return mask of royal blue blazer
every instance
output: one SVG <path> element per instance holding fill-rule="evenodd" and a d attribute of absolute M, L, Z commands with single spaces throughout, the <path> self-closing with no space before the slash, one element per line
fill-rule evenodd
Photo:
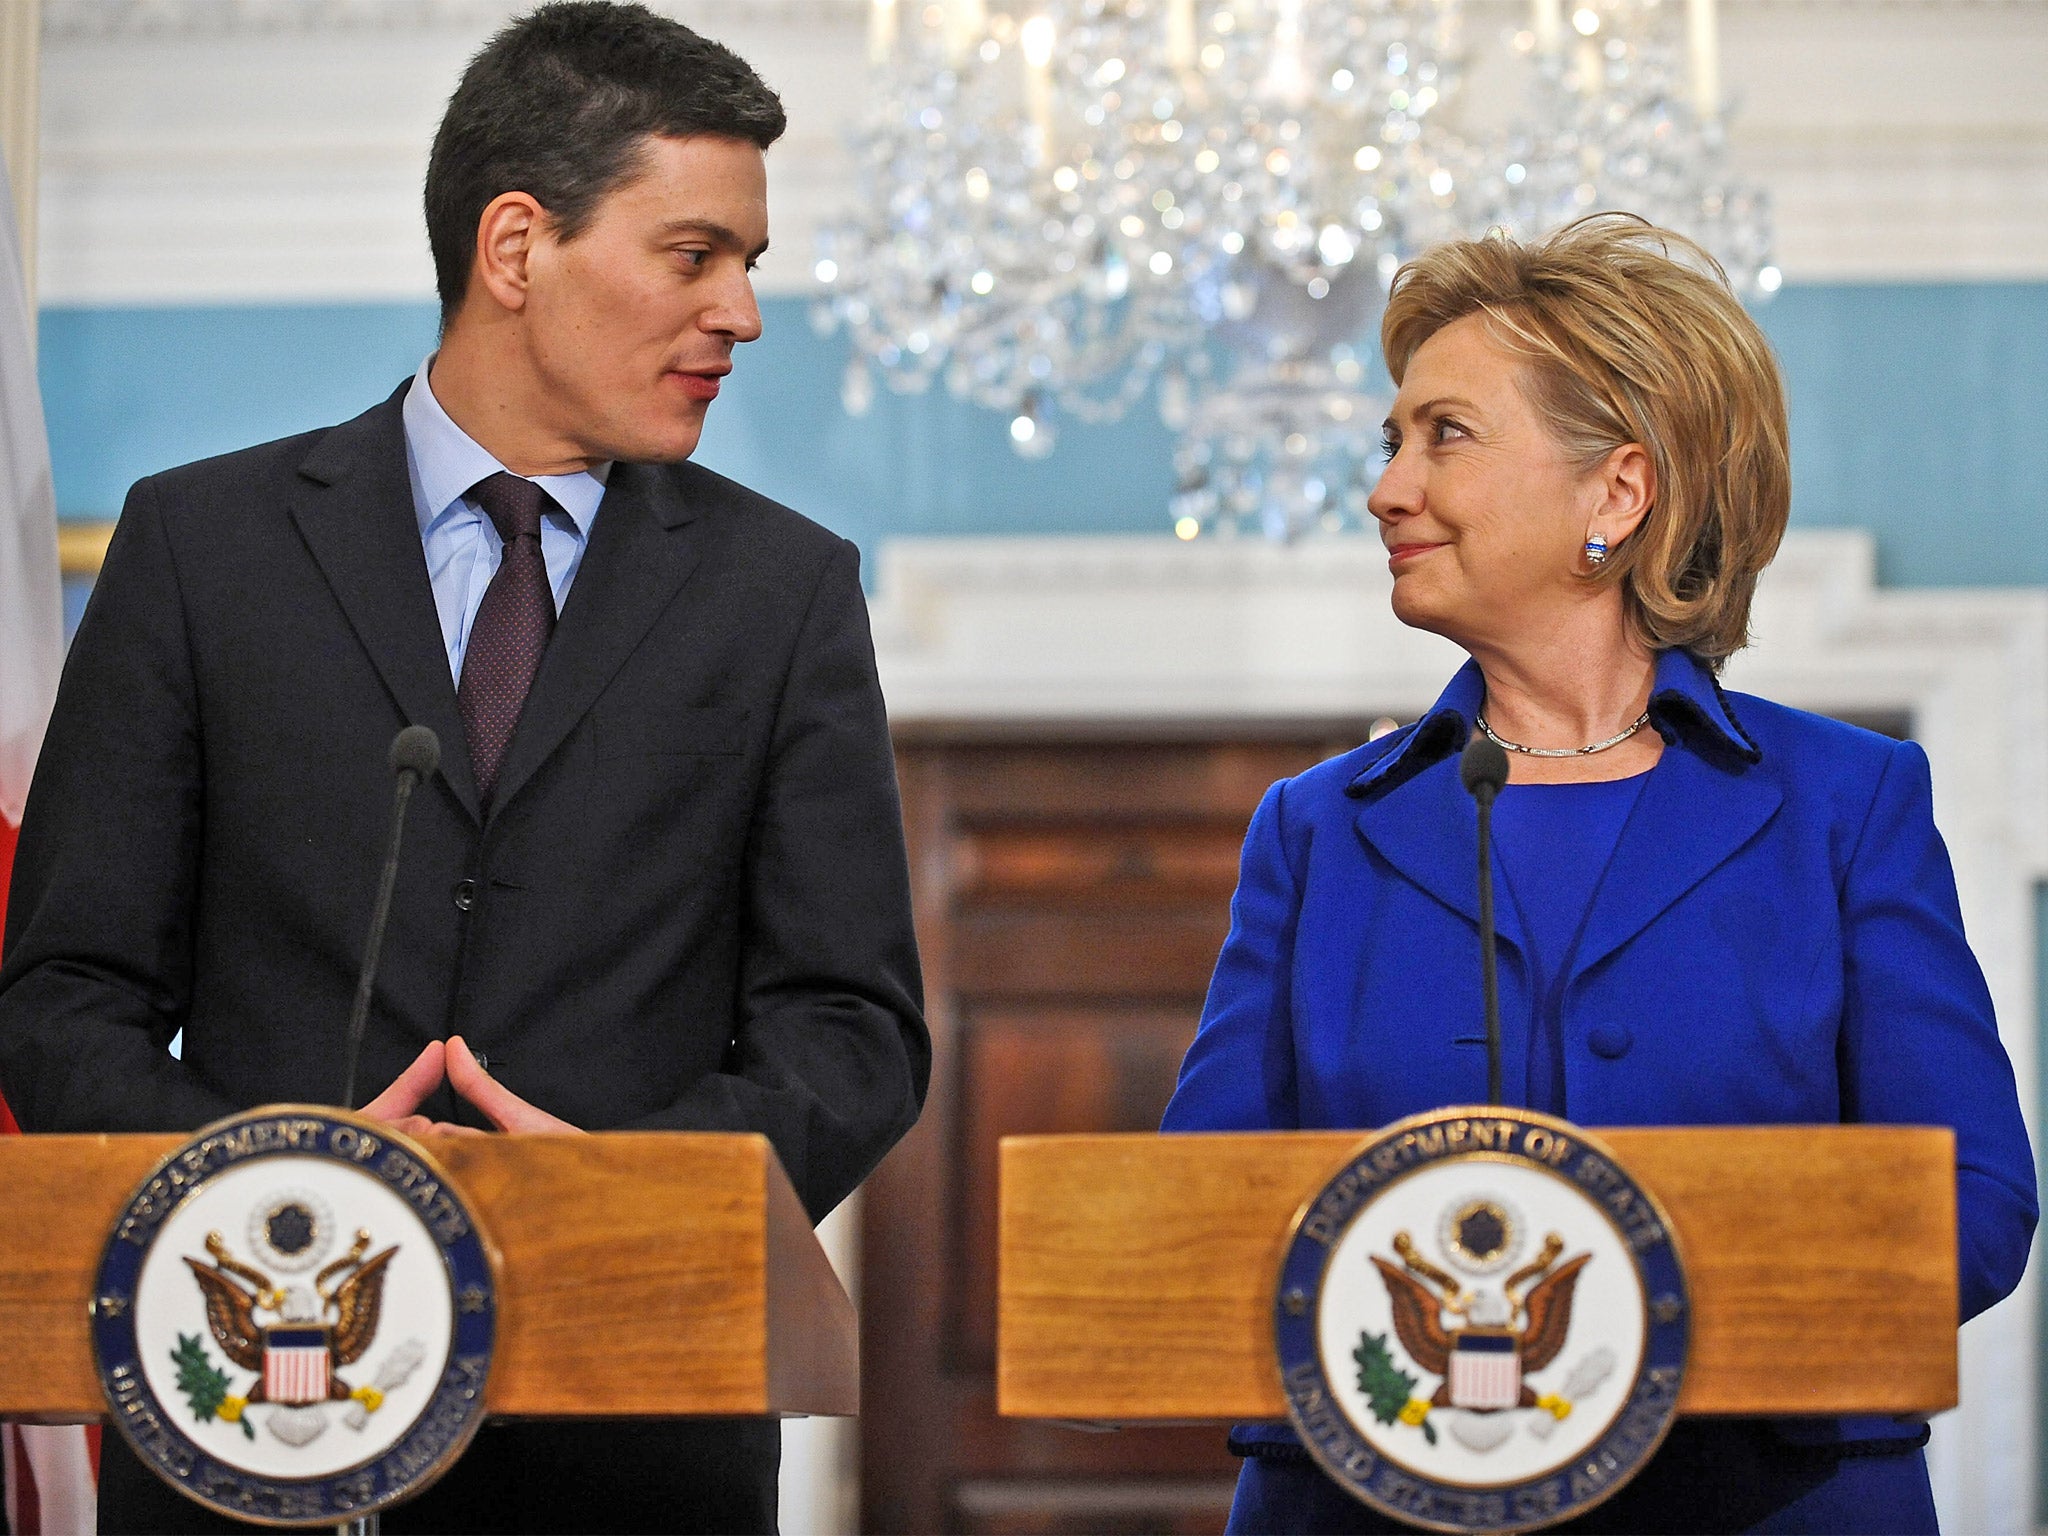
<path fill-rule="evenodd" d="M 1961 1315 L 1968 1319 L 2010 1292 L 2021 1277 L 2037 1215 L 2034 1163 L 1987 988 L 1964 935 L 1951 865 L 1933 821 L 1928 762 L 1919 746 L 1722 689 L 1705 663 L 1677 649 L 1660 655 L 1649 710 L 1668 746 L 1649 775 L 1594 901 L 1562 992 L 1566 1116 L 1587 1126 L 1874 1122 L 1949 1126 L 1956 1132 Z M 1486 1077 L 1476 890 L 1477 814 L 1456 766 L 1484 696 L 1478 665 L 1468 663 L 1421 721 L 1271 787 L 1249 826 L 1228 937 L 1163 1127 L 1167 1131 L 1368 1128 L 1441 1106 L 1484 1101 Z M 1514 902 L 1497 903 L 1505 1099 L 1522 1104 L 1535 1001 Z"/>

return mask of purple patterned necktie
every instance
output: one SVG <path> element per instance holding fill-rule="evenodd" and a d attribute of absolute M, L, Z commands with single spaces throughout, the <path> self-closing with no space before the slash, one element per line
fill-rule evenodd
<path fill-rule="evenodd" d="M 480 803 L 488 808 L 508 746 L 557 617 L 540 541 L 542 512 L 552 502 L 537 484 L 502 471 L 483 479 L 467 494 L 487 512 L 504 542 L 501 564 L 488 585 L 471 627 L 458 686 L 458 704 L 467 739 Z"/>

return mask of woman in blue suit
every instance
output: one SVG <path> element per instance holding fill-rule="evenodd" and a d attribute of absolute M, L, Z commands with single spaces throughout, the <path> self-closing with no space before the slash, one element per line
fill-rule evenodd
<path fill-rule="evenodd" d="M 1528 246 L 1497 238 L 1433 248 L 1396 277 L 1381 336 L 1398 395 L 1386 428 L 1389 463 L 1370 503 L 1388 549 L 1397 617 L 1456 641 L 1472 657 L 1419 722 L 1270 788 L 1249 826 L 1229 937 L 1164 1125 L 1170 1131 L 1369 1127 L 1485 1095 L 1473 810 L 1456 759 L 1474 731 L 1506 748 L 1512 772 L 1494 813 L 1505 1097 L 1589 1125 L 1893 1122 L 1948 1125 L 1956 1130 L 1962 1318 L 1977 1314 L 2016 1286 L 2037 1216 L 2032 1158 L 1986 987 L 1964 935 L 1948 856 L 1933 823 L 1928 762 L 1918 746 L 1720 689 L 1718 667 L 1744 643 L 1755 578 L 1776 551 L 1789 511 L 1783 388 L 1766 341 L 1697 247 L 1632 219 L 1605 215 Z M 1623 1531 L 1933 1531 L 1923 1426 L 1889 1420 L 1686 1421 L 1633 1483 L 1576 1528 Z M 1234 1532 L 1398 1530 L 1329 1482 L 1285 1428 L 1242 1426 Z"/>

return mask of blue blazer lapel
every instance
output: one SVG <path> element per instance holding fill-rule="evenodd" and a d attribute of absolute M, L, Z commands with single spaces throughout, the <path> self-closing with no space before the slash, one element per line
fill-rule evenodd
<path fill-rule="evenodd" d="M 1357 812 L 1356 823 L 1361 838 L 1402 876 L 1470 923 L 1476 932 L 1479 920 L 1477 878 L 1477 807 L 1459 781 L 1456 756 L 1435 763 L 1368 802 Z M 1493 870 L 1496 928 L 1499 939 L 1521 955 L 1527 951 L 1516 910 L 1496 863 Z"/>
<path fill-rule="evenodd" d="M 1594 898 L 1587 925 L 1572 962 L 1573 976 L 1588 970 L 1628 942 L 1701 881 L 1748 845 L 1774 816 L 1783 798 L 1777 785 L 1751 767 L 1716 766 L 1681 744 L 1673 743 L 1651 771 Z"/>

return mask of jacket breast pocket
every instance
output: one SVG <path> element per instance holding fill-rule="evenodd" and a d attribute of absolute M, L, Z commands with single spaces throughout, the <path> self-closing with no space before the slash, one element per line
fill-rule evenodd
<path fill-rule="evenodd" d="M 593 742 L 599 758 L 719 756 L 740 755 L 747 749 L 748 710 L 723 706 L 680 708 L 655 706 L 631 709 L 615 707 L 592 712 Z"/>

